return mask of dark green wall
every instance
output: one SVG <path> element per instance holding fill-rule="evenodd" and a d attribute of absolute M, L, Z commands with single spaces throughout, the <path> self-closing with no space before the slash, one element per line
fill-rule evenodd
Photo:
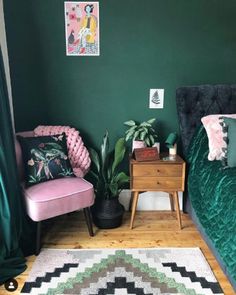
<path fill-rule="evenodd" d="M 124 133 L 123 122 L 128 119 L 143 120 L 153 117 L 157 118 L 158 131 L 162 140 L 171 131 L 178 130 L 178 125 L 175 101 L 175 91 L 178 86 L 211 83 L 235 83 L 236 71 L 236 0 L 150 0 L 146 1 L 128 0 L 111 1 L 106 0 L 100 1 L 100 29 L 101 55 L 97 57 L 66 57 L 65 51 L 64 16 L 64 0 L 29 0 L 24 2 L 17 0 L 5 0 L 5 13 L 15 112 L 17 130 L 29 129 L 38 124 L 67 124 L 75 126 L 81 130 L 86 139 L 98 145 L 105 130 L 108 129 L 113 140 Z M 149 88 L 165 88 L 164 110 L 149 110 L 148 105 Z"/>

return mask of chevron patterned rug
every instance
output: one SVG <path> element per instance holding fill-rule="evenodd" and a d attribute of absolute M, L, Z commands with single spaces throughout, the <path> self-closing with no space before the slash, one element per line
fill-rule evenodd
<path fill-rule="evenodd" d="M 47 295 L 58 294 L 101 295 L 155 295 L 159 294 L 166 295 L 176 294 L 197 295 L 224 294 L 219 284 L 216 280 L 208 264 L 199 248 L 151 248 L 149 249 L 104 249 L 82 250 L 70 250 L 42 249 L 33 266 L 28 279 L 21 290 L 21 294 L 49 294 Z"/>

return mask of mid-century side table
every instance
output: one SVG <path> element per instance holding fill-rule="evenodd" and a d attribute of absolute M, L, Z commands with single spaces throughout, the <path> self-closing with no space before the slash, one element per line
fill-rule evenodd
<path fill-rule="evenodd" d="M 174 206 L 176 211 L 179 228 L 182 229 L 181 217 L 179 205 L 178 194 L 179 191 L 184 191 L 185 177 L 185 161 L 179 156 L 177 154 L 174 160 L 166 160 L 167 155 L 161 155 L 159 160 L 151 161 L 145 161 L 139 162 L 134 159 L 130 158 L 130 186 L 132 194 L 132 199 L 131 215 L 130 228 L 132 230 L 134 221 L 139 194 L 140 192 L 153 191 L 163 191 L 169 193 L 169 195 L 171 210 L 174 211 Z"/>

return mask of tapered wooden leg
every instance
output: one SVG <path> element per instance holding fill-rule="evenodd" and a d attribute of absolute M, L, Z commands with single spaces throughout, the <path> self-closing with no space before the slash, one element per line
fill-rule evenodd
<path fill-rule="evenodd" d="M 169 197 L 170 203 L 171 211 L 174 211 L 174 205 L 173 198 L 173 194 L 171 193 L 169 193 Z"/>
<path fill-rule="evenodd" d="M 89 233 L 90 236 L 94 236 L 93 229 L 92 220 L 91 216 L 90 209 L 89 207 L 85 208 L 83 210 L 85 218 Z"/>
<path fill-rule="evenodd" d="M 131 195 L 131 196 L 129 204 L 129 211 L 130 213 L 132 209 L 132 205 L 134 196 L 134 192 L 132 190 Z"/>
<path fill-rule="evenodd" d="M 36 240 L 35 253 L 36 257 L 40 252 L 41 246 L 41 222 L 37 222 L 36 229 Z"/>
<path fill-rule="evenodd" d="M 173 195 L 174 196 L 176 211 L 178 221 L 179 225 L 179 228 L 182 229 L 182 226 L 181 217 L 179 205 L 178 193 L 176 190 Z"/>
<path fill-rule="evenodd" d="M 137 191 L 135 191 L 133 196 L 132 209 L 131 216 L 130 229 L 134 228 L 133 227 L 133 224 L 135 216 L 137 204 L 139 195 L 139 192 Z"/>

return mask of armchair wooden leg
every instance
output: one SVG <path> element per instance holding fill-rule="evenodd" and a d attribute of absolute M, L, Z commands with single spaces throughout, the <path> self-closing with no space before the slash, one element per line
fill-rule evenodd
<path fill-rule="evenodd" d="M 90 209 L 89 207 L 85 208 L 83 210 L 85 218 L 89 233 L 90 236 L 94 236 L 93 229 L 92 220 L 91 216 Z"/>
<path fill-rule="evenodd" d="M 41 246 L 41 222 L 37 222 L 36 229 L 36 242 L 35 253 L 36 257 L 40 252 Z"/>

